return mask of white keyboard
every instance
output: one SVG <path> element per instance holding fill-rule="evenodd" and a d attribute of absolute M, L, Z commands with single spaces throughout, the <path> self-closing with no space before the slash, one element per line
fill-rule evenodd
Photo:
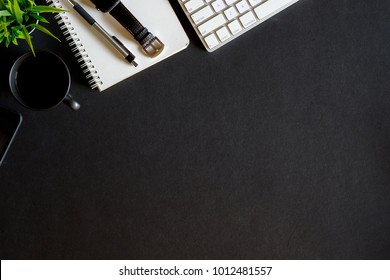
<path fill-rule="evenodd" d="M 183 9 L 206 49 L 210 52 L 214 51 L 220 47 L 231 41 L 289 6 L 299 0 L 178 0 Z"/>

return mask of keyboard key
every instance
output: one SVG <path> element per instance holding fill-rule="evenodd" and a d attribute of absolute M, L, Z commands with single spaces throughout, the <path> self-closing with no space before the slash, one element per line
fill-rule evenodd
<path fill-rule="evenodd" d="M 224 13 L 228 20 L 230 20 L 238 16 L 238 13 L 234 6 L 231 7 L 226 10 L 225 11 Z"/>
<path fill-rule="evenodd" d="M 218 14 L 218 15 L 198 26 L 198 29 L 202 36 L 203 36 L 211 32 L 220 27 L 224 24 L 226 23 L 225 17 L 221 14 Z"/>
<path fill-rule="evenodd" d="M 232 21 L 232 22 L 228 24 L 228 26 L 232 34 L 234 35 L 238 33 L 242 30 L 242 28 L 239 22 L 237 21 L 239 20 L 236 20 Z"/>
<path fill-rule="evenodd" d="M 197 9 L 203 6 L 204 4 L 203 0 L 192 0 L 188 1 L 188 2 L 184 4 L 188 12 L 191 13 Z"/>
<path fill-rule="evenodd" d="M 211 49 L 215 47 L 219 44 L 219 42 L 215 35 L 213 33 L 208 36 L 204 38 L 206 43 L 207 43 L 208 47 Z"/>
<path fill-rule="evenodd" d="M 248 0 L 251 6 L 253 7 L 259 4 L 265 0 Z"/>
<path fill-rule="evenodd" d="M 259 19 L 267 18 L 271 16 L 280 10 L 284 8 L 284 7 L 292 2 L 292 0 L 280 0 L 276 1 L 274 0 L 268 0 L 268 1 L 255 8 L 254 10 L 256 14 Z"/>
<path fill-rule="evenodd" d="M 250 10 L 249 12 L 239 18 L 241 22 L 244 27 L 245 28 L 246 28 L 255 23 L 256 21 L 256 19 L 254 15 Z"/>
<path fill-rule="evenodd" d="M 216 13 L 220 12 L 222 10 L 226 7 L 225 2 L 224 4 L 223 0 L 217 0 L 213 2 L 212 5 Z"/>
<path fill-rule="evenodd" d="M 210 6 L 206 6 L 197 12 L 191 15 L 192 19 L 193 19 L 195 24 L 199 24 L 200 23 L 206 19 L 214 15 L 214 13 L 211 8 Z"/>
<path fill-rule="evenodd" d="M 223 42 L 230 38 L 231 36 L 227 28 L 225 27 L 223 27 L 216 31 L 216 32 L 220 41 Z"/>
<path fill-rule="evenodd" d="M 239 0 L 225 0 L 226 4 L 229 5 L 230 5 L 238 1 Z"/>
<path fill-rule="evenodd" d="M 244 0 L 240 1 L 240 2 L 236 4 L 236 8 L 237 8 L 240 14 L 241 14 L 250 9 L 250 7 L 246 1 L 247 0 Z"/>

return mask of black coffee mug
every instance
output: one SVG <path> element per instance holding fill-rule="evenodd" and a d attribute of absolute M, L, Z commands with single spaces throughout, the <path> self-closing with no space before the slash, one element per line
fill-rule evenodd
<path fill-rule="evenodd" d="M 63 102 L 68 105 L 74 112 L 80 108 L 80 104 L 75 101 L 69 93 L 71 82 L 71 78 L 69 70 L 64 61 L 57 55 L 48 51 L 41 50 L 36 52 L 36 57 L 32 52 L 28 52 L 19 57 L 12 66 L 9 77 L 9 83 L 12 94 L 21 104 L 30 109 L 35 110 L 46 110 L 54 107 Z"/>

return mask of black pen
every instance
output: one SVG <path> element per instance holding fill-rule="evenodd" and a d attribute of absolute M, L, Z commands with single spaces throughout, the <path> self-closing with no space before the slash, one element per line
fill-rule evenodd
<path fill-rule="evenodd" d="M 135 66 L 139 65 L 135 62 L 135 57 L 124 45 L 119 39 L 114 36 L 110 35 L 101 25 L 97 23 L 95 19 L 94 19 L 84 10 L 80 4 L 73 0 L 68 0 L 73 6 L 74 10 L 78 12 L 88 23 L 106 39 L 109 43 L 125 57 L 125 59 Z"/>

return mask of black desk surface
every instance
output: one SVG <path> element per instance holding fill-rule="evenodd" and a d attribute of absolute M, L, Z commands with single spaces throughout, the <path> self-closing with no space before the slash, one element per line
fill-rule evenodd
<path fill-rule="evenodd" d="M 1 47 L 1 87 L 0 101 L 21 111 L 25 120 L 0 171 L 1 257 L 17 259 L 310 259 L 390 259 L 390 5 L 385 1 L 302 0 L 218 51 L 209 55 L 180 11 L 179 17 L 192 42 L 187 49 L 102 93 L 91 90 L 67 46 L 37 32 L 34 39 L 35 47 L 53 50 L 66 61 L 72 72 L 71 92 L 82 106 L 79 112 L 73 112 L 65 106 L 42 112 L 29 111 L 17 103 L 9 92 L 7 80 L 10 65 L 27 48 Z M 60 37 L 60 30 L 52 22 L 51 30 Z M 178 5 L 171 1 L 177 11 Z"/>

